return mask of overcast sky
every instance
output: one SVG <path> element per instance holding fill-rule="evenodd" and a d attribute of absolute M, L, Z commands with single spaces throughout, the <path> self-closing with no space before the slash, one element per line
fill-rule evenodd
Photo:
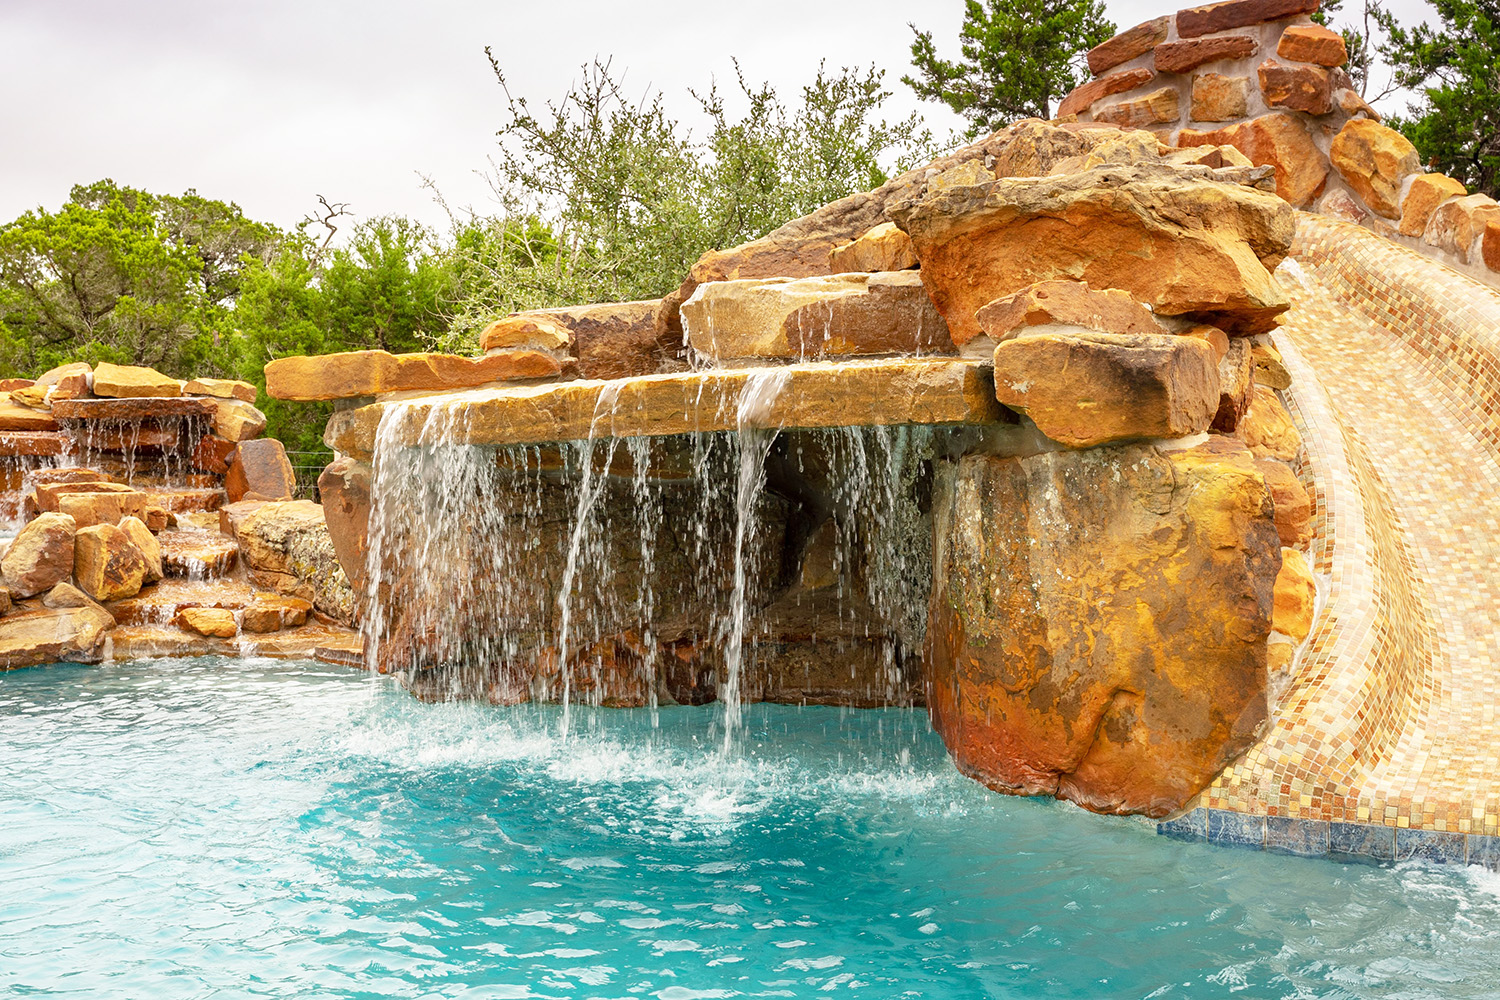
<path fill-rule="evenodd" d="M 943 54 L 954 55 L 962 0 L 831 2 L 820 0 L 767 0 L 728 7 L 678 0 L 652 2 L 428 0 L 420 3 L 259 0 L 238 5 L 203 0 L 0 0 L 0 94 L 0 222 L 38 205 L 59 207 L 72 184 L 105 178 L 167 194 L 195 187 L 204 196 L 236 201 L 253 217 L 292 226 L 314 206 L 317 193 L 348 203 L 359 216 L 401 212 L 439 226 L 444 219 L 417 175 L 429 175 L 452 204 L 485 206 L 488 191 L 478 176 L 493 149 L 504 106 L 482 49 L 492 46 L 514 90 L 537 103 L 564 94 L 582 62 L 611 55 L 633 93 L 659 88 L 677 116 L 691 121 L 695 108 L 686 88 L 705 89 L 714 78 L 732 88 L 734 56 L 752 81 L 769 80 L 787 98 L 812 77 L 820 58 L 835 66 L 875 64 L 888 70 L 891 118 L 921 107 L 937 133 L 956 124 L 935 105 L 919 105 L 898 78 L 909 67 L 910 19 L 934 33 Z M 1150 0 L 1114 0 L 1107 10 L 1122 29 L 1172 7 Z M 1421 12 L 1421 0 L 1398 0 L 1398 9 Z"/>

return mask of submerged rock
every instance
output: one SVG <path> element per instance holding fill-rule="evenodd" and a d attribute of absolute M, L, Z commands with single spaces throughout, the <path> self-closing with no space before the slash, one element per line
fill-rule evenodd
<path fill-rule="evenodd" d="M 1280 560 L 1271 502 L 1247 449 L 1230 439 L 1216 438 L 1190 450 L 1168 451 L 1137 445 L 1004 458 L 973 455 L 940 465 L 934 503 L 936 560 L 926 663 L 932 721 L 961 769 L 998 790 L 1063 797 L 1097 811 L 1162 816 L 1181 806 L 1249 744 L 1267 715 L 1266 641 L 1271 629 L 1272 595 Z"/>

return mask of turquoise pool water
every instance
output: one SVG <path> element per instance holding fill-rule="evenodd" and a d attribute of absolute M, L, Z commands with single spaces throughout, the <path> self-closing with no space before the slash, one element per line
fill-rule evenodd
<path fill-rule="evenodd" d="M 753 707 L 743 754 L 726 761 L 718 755 L 711 708 L 583 713 L 564 744 L 553 711 L 418 704 L 388 683 L 324 665 L 201 660 L 37 669 L 0 674 L 0 996 L 204 997 L 703 998 L 754 997 L 1500 997 L 1500 878 L 1473 868 L 1353 866 L 1170 841 L 1144 822 L 1095 817 L 1065 805 L 997 796 L 956 775 L 920 712 Z"/>

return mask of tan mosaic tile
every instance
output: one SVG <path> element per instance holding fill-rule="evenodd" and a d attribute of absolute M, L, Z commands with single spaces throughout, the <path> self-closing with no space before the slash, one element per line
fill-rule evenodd
<path fill-rule="evenodd" d="M 1500 559 L 1500 293 L 1353 225 L 1301 213 L 1292 258 L 1279 274 L 1294 302 L 1275 338 L 1294 380 L 1286 400 L 1305 438 L 1299 471 L 1315 502 L 1311 563 L 1322 578 L 1319 619 L 1296 663 L 1292 680 L 1263 739 L 1201 794 L 1196 805 L 1247 813 L 1493 835 L 1500 832 Z"/>

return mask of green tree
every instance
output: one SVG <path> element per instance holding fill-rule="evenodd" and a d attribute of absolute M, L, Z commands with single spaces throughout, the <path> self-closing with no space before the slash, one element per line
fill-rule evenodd
<path fill-rule="evenodd" d="M 1113 36 L 1116 27 L 1106 19 L 1101 0 L 965 0 L 965 19 L 960 32 L 960 59 L 950 61 L 939 56 L 931 31 L 921 31 L 913 24 L 912 62 L 918 74 L 902 78 L 922 99 L 941 102 L 969 121 L 971 138 L 1027 117 L 1050 119 L 1054 104 L 1088 77 L 1081 58 L 1091 48 Z"/>
<path fill-rule="evenodd" d="M 67 203 L 55 213 L 38 207 L 0 228 L 0 328 L 4 329 L 1 365 L 12 374 L 31 374 L 70 360 L 109 361 L 149 365 L 174 374 L 222 374 L 221 332 L 248 255 L 263 253 L 275 237 L 272 228 L 247 219 L 236 205 L 203 198 L 191 190 L 180 197 L 158 196 L 106 180 L 73 188 Z"/>
<path fill-rule="evenodd" d="M 1432 167 L 1462 181 L 1472 190 L 1495 196 L 1500 195 L 1500 0 L 1429 0 L 1440 21 L 1436 27 L 1424 23 L 1410 30 L 1393 24 L 1383 53 L 1395 69 L 1398 84 L 1418 91 L 1420 96 L 1410 109 L 1411 116 L 1397 124 Z"/>

